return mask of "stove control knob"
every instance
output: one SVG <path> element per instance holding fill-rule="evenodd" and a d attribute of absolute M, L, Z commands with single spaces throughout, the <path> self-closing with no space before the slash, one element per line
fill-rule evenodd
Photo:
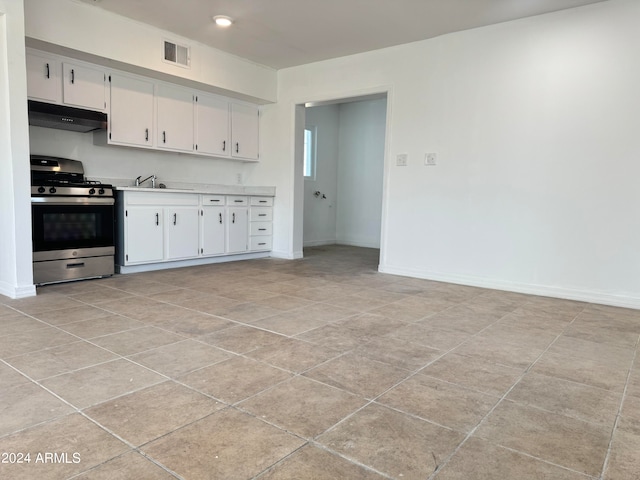
<path fill-rule="evenodd" d="M 98 192 L 101 195 L 103 195 L 105 192 L 104 188 L 100 188 Z"/>
<path fill-rule="evenodd" d="M 92 187 L 89 191 L 89 195 L 91 195 L 95 194 L 95 189 L 93 188 Z"/>
<path fill-rule="evenodd" d="M 50 187 L 49 189 L 49 193 L 53 194 L 57 192 L 55 191 L 57 191 L 55 187 Z"/>
<path fill-rule="evenodd" d="M 45 188 L 42 186 L 40 186 L 37 191 L 41 194 L 45 192 Z"/>

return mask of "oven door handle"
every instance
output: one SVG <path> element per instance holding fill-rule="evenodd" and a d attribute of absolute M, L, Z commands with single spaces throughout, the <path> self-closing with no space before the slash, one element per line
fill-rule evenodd
<path fill-rule="evenodd" d="M 84 197 L 31 197 L 31 204 L 62 205 L 111 205 L 115 205 L 115 199 L 111 197 L 112 198 L 102 197 L 104 198 L 96 197 L 92 197 L 90 198 Z"/>

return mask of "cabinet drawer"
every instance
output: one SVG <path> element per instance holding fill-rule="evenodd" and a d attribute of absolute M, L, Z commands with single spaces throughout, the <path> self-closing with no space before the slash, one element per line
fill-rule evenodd
<path fill-rule="evenodd" d="M 272 236 L 257 236 L 250 238 L 250 250 L 272 250 Z"/>
<path fill-rule="evenodd" d="M 198 206 L 198 194 L 182 193 L 140 192 L 125 192 L 125 201 L 127 205 L 151 205 L 155 206 L 168 205 L 173 205 Z"/>
<path fill-rule="evenodd" d="M 253 206 L 266 206 L 270 207 L 273 206 L 273 197 L 251 197 L 250 200 L 250 205 Z"/>
<path fill-rule="evenodd" d="M 268 222 L 272 221 L 273 216 L 273 212 L 272 208 L 252 208 L 250 214 L 250 222 L 255 222 L 257 221 L 262 222 L 264 221 Z"/>
<path fill-rule="evenodd" d="M 250 227 L 250 235 L 254 236 L 263 235 L 272 235 L 272 222 L 251 222 Z"/>
<path fill-rule="evenodd" d="M 227 196 L 226 199 L 226 204 L 230 206 L 247 206 L 248 204 L 248 197 L 244 196 Z"/>
<path fill-rule="evenodd" d="M 212 205 L 225 205 L 225 196 L 223 195 L 202 195 L 202 204 L 203 206 Z"/>

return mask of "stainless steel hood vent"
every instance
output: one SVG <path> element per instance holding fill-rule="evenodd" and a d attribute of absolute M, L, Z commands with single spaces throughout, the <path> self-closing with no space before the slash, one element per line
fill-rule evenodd
<path fill-rule="evenodd" d="M 28 100 L 29 125 L 73 131 L 83 133 L 107 128 L 107 115 L 104 113 L 65 106 Z"/>

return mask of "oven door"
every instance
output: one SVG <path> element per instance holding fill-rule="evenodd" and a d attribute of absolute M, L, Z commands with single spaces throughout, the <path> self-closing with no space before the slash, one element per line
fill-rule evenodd
<path fill-rule="evenodd" d="M 58 197 L 32 197 L 32 233 L 34 261 L 54 260 L 62 258 L 85 257 L 114 254 L 114 198 Z"/>

